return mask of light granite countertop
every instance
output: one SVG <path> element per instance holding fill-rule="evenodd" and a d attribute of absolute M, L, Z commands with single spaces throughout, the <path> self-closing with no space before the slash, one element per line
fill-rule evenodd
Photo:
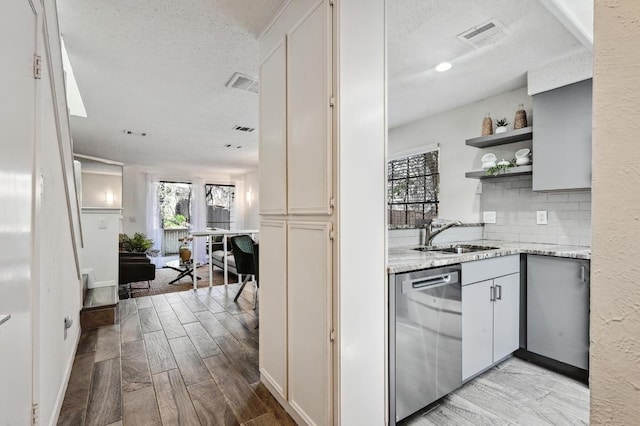
<path fill-rule="evenodd" d="M 424 252 L 412 249 L 420 246 L 413 246 L 390 248 L 388 255 L 388 273 L 400 273 L 415 270 L 432 268 L 454 264 L 522 253 L 589 260 L 591 256 L 591 248 L 582 246 L 563 246 L 559 245 L 489 240 L 477 240 L 438 245 L 442 247 L 450 247 L 460 244 L 468 244 L 492 247 L 497 249 L 461 254 L 457 254 L 438 252 Z"/>

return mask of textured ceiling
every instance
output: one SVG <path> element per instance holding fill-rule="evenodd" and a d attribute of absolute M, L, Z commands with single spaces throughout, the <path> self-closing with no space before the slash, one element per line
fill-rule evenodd
<path fill-rule="evenodd" d="M 257 132 L 247 133 L 231 130 L 234 125 L 258 127 L 258 97 L 254 94 L 226 88 L 225 84 L 235 71 L 258 77 L 258 35 L 282 6 L 286 0 L 192 0 L 188 2 L 171 0 L 138 1 L 120 0 L 58 0 L 60 26 L 88 114 L 87 118 L 70 117 L 76 152 L 134 164 L 159 166 L 207 168 L 218 173 L 242 173 L 257 166 Z M 538 0 L 387 0 L 388 15 L 389 126 L 392 127 L 526 85 L 526 71 L 565 56 L 586 50 Z M 507 28 L 508 36 L 492 46 L 476 50 L 458 41 L 457 34 L 495 17 Z M 453 62 L 453 70 L 440 74 L 432 70 L 441 61 Z M 242 149 L 224 148 L 224 144 L 241 145 Z M 125 135 L 125 129 L 148 135 Z"/>
<path fill-rule="evenodd" d="M 526 86 L 526 71 L 569 55 L 587 51 L 539 0 L 387 0 L 388 34 L 388 91 L 389 127 L 393 127 L 466 104 L 490 97 L 506 91 Z M 507 36 L 490 46 L 477 50 L 458 40 L 457 35 L 491 19 L 496 19 L 506 28 Z M 454 66 L 449 72 L 437 73 L 433 69 L 439 62 L 450 61 Z"/>
<path fill-rule="evenodd" d="M 125 163 L 160 166 L 208 168 L 220 173 L 240 173 L 257 167 L 257 131 L 248 133 L 231 130 L 234 125 L 256 127 L 258 123 L 258 97 L 254 94 L 227 88 L 225 84 L 235 71 L 258 77 L 258 35 L 282 6 L 285 0 L 192 0 L 187 2 L 171 0 L 141 1 L 119 0 L 58 0 L 60 26 L 88 116 L 84 118 L 71 117 L 75 152 L 121 161 Z M 147 132 L 147 136 L 123 134 L 125 129 L 135 132 Z M 243 149 L 225 148 L 224 144 L 243 145 Z"/>

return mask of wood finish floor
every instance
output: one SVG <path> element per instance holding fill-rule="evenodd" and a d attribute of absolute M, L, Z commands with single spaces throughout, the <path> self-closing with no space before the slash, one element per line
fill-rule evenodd
<path fill-rule="evenodd" d="M 402 422 L 402 426 L 483 425 L 529 425 L 534 426 L 589 425 L 589 388 L 584 384 L 530 363 L 514 357 L 507 360 L 467 383 L 462 387 L 444 398 L 440 406 L 425 414 L 418 414 Z"/>
<path fill-rule="evenodd" d="M 231 284 L 227 289 L 223 286 L 120 301 L 118 324 L 86 332 L 81 336 L 58 425 L 120 426 L 139 425 L 295 425 L 293 421 L 259 381 L 258 362 L 258 331 L 255 327 L 256 313 L 252 308 L 252 286 L 248 286 L 237 304 L 232 301 L 239 286 Z M 444 399 L 442 404 L 428 413 L 415 415 L 401 424 L 415 426 L 474 425 L 586 425 L 589 419 L 589 389 L 583 384 L 516 358 L 511 358 L 468 383 Z"/>
<path fill-rule="evenodd" d="M 81 336 L 58 425 L 88 426 L 135 425 L 145 426 L 164 425 L 295 425 L 295 423 L 259 381 L 258 360 L 258 331 L 255 327 L 257 314 L 253 309 L 253 286 L 247 286 L 238 302 L 232 302 L 239 285 L 222 286 L 122 300 L 119 304 L 119 324 L 89 331 Z"/>

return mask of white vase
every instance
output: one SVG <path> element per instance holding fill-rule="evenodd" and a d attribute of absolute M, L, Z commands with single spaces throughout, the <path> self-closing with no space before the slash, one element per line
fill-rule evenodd
<path fill-rule="evenodd" d="M 501 126 L 496 128 L 494 133 L 497 134 L 503 133 L 507 131 L 507 127 L 505 126 Z"/>

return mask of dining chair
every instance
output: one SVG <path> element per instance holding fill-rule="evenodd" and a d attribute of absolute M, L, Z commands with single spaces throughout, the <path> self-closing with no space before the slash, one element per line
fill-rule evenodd
<path fill-rule="evenodd" d="M 234 299 L 236 303 L 249 280 L 251 275 L 255 277 L 256 285 L 259 288 L 259 245 L 248 235 L 238 235 L 230 238 L 231 247 L 235 261 L 237 273 L 244 276 L 243 282 Z M 254 309 L 256 309 L 257 299 L 257 290 L 254 295 Z"/>

